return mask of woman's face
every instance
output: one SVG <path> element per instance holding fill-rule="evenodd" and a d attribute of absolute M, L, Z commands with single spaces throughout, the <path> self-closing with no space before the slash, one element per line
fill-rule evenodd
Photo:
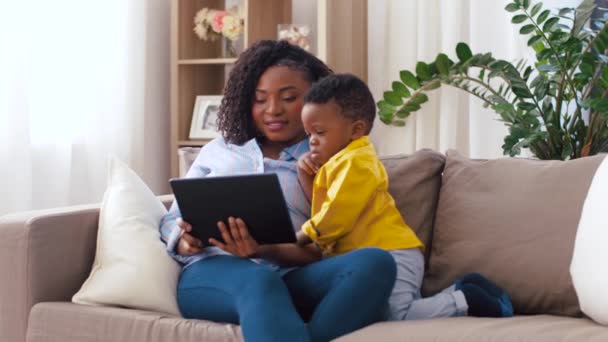
<path fill-rule="evenodd" d="M 266 142 L 278 143 L 286 147 L 298 142 L 306 137 L 301 118 L 301 112 L 304 102 L 304 97 L 311 85 L 302 71 L 293 70 L 285 66 L 274 66 L 269 68 L 262 74 L 257 83 L 252 109 L 252 114 L 255 125 L 259 133 L 266 137 Z"/>

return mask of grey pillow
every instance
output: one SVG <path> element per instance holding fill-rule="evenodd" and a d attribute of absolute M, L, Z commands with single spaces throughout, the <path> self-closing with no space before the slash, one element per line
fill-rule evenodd
<path fill-rule="evenodd" d="M 398 209 L 406 222 L 410 226 L 425 245 L 425 253 L 428 261 L 433 224 L 441 181 L 441 175 L 445 162 L 445 155 L 426 149 L 422 149 L 409 156 L 402 155 L 381 157 L 381 160 L 386 168 L 389 180 L 389 192 L 395 200 Z"/>

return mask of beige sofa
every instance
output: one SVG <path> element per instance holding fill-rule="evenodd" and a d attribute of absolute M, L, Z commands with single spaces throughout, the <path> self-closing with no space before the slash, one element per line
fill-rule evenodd
<path fill-rule="evenodd" d="M 513 298 L 516 317 L 505 319 L 462 317 L 419 321 L 378 323 L 338 339 L 345 341 L 608 341 L 608 329 L 582 317 L 568 271 L 576 225 L 587 188 L 601 157 L 564 163 L 523 160 L 502 160 L 480 161 L 468 160 L 451 151 L 446 155 L 428 151 L 421 151 L 409 157 L 400 156 L 383 158 L 391 183 L 391 191 L 400 210 L 428 247 L 429 267 L 423 291 L 430 294 L 439 290 L 464 272 L 480 271 L 509 291 Z M 91 205 L 14 214 L 0 218 L 0 341 L 12 342 L 123 341 L 240 341 L 241 337 L 239 326 L 171 317 L 157 313 L 113 307 L 96 307 L 73 304 L 69 301 L 88 275 L 94 258 L 99 207 Z M 171 196 L 163 196 L 164 203 L 170 203 Z"/>

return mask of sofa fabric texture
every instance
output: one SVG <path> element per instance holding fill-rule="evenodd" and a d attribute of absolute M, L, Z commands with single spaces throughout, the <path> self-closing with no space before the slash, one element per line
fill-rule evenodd
<path fill-rule="evenodd" d="M 490 318 L 463 317 L 399 322 L 387 322 L 377 323 L 337 339 L 338 342 L 358 342 L 381 341 L 416 342 L 422 341 L 443 342 L 600 342 L 608 340 L 608 329 L 589 320 L 546 315 L 535 315 L 533 316 L 520 316 L 500 319 Z"/>
<path fill-rule="evenodd" d="M 480 272 L 506 290 L 511 296 L 516 314 L 549 314 L 571 316 L 581 316 L 580 309 L 569 271 L 577 228 L 583 203 L 594 174 L 605 155 L 577 159 L 566 162 L 508 158 L 482 161 L 468 159 L 454 151 L 448 151 L 436 216 L 429 269 L 425 276 L 423 291 L 426 295 L 436 293 L 452 283 L 463 274 L 470 272 Z"/>
<path fill-rule="evenodd" d="M 441 176 L 445 162 L 445 155 L 431 150 L 425 149 L 416 152 L 408 157 L 401 155 L 380 157 L 382 162 L 386 169 L 389 180 L 389 192 L 395 200 L 396 206 L 407 223 L 416 233 L 418 237 L 425 245 L 425 253 L 428 261 L 433 226 L 441 182 Z"/>
<path fill-rule="evenodd" d="M 231 342 L 242 341 L 240 327 L 236 325 L 217 323 L 199 320 L 187 320 L 162 313 L 113 307 L 104 307 L 88 306 L 64 302 L 49 302 L 37 304 L 32 310 L 27 335 L 27 342 L 63 342 L 67 341 L 90 342 L 110 341 L 115 342 L 131 342 L 135 341 L 156 342 L 174 341 L 179 342 Z"/>

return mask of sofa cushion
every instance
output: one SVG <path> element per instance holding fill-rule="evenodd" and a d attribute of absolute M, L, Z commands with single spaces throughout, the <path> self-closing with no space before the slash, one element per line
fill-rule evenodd
<path fill-rule="evenodd" d="M 608 259 L 608 218 L 606 214 L 608 194 L 608 159 L 604 159 L 594 176 L 586 198 L 578 227 L 570 272 L 580 305 L 583 313 L 597 322 L 604 325 L 608 325 L 608 277 L 608 272 L 603 271 Z"/>
<path fill-rule="evenodd" d="M 182 319 L 154 312 L 118 308 L 114 307 L 98 307 L 82 305 L 65 302 L 49 302 L 36 304 L 33 308 L 30 315 L 27 334 L 27 342 L 95 342 L 102 341 L 125 342 L 141 341 L 152 342 L 177 341 L 181 342 L 218 341 L 242 341 L 240 327 L 228 324 L 220 324 L 207 321 Z"/>
<path fill-rule="evenodd" d="M 133 170 L 114 156 L 110 161 L 109 167 L 108 186 L 101 205 L 96 253 L 91 273 L 80 289 L 73 297 L 73 302 L 82 304 L 103 305 L 114 305 L 169 313 L 180 316 L 175 295 L 181 267 L 167 254 L 165 245 L 161 240 L 158 228 L 161 218 L 167 212 L 164 205 L 152 192 Z"/>
<path fill-rule="evenodd" d="M 449 151 L 443 176 L 436 218 L 429 269 L 425 277 L 423 292 L 427 295 L 440 291 L 462 275 L 469 272 L 480 272 L 501 286 L 511 295 L 516 313 L 525 314 L 539 313 L 575 316 L 580 315 L 580 309 L 569 272 L 576 231 L 583 203 L 593 175 L 603 159 L 603 155 L 567 161 L 542 161 L 526 159 L 506 158 L 486 161 L 472 160 L 464 157 L 454 151 Z"/>
<path fill-rule="evenodd" d="M 482 318 L 466 317 L 398 322 L 387 322 L 374 324 L 337 339 L 337 342 L 397 341 L 402 342 L 423 342 L 427 341 L 440 342 L 511 342 L 515 341 L 540 342 L 593 342 L 608 341 L 608 329 L 596 324 L 588 319 L 563 317 L 543 315 L 535 316 L 519 316 L 511 318 Z"/>
<path fill-rule="evenodd" d="M 430 245 L 433 225 L 441 181 L 441 175 L 445 162 L 444 154 L 428 150 L 420 150 L 409 156 L 400 155 L 396 156 L 386 156 L 380 158 L 386 168 L 389 180 L 389 191 L 395 200 L 398 209 L 407 223 L 416 233 L 426 247 L 426 256 L 430 251 Z"/>

